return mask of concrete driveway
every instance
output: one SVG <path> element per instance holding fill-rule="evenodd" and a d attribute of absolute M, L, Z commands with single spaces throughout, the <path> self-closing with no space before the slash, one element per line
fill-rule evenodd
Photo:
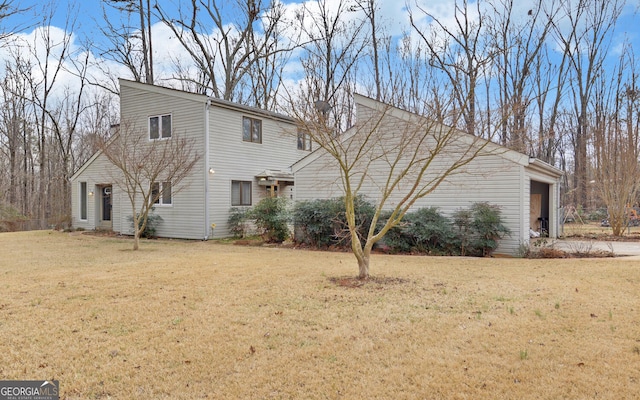
<path fill-rule="evenodd" d="M 567 251 L 579 251 L 584 252 L 590 250 L 595 250 L 612 251 L 617 256 L 624 256 L 633 257 L 633 259 L 640 259 L 640 242 L 636 241 L 604 241 L 588 240 L 566 239 L 557 239 L 548 243 L 556 248 Z"/>

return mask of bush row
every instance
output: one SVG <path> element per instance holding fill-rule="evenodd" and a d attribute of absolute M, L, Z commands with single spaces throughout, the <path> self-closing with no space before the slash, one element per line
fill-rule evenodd
<path fill-rule="evenodd" d="M 499 207 L 485 202 L 478 202 L 465 209 L 459 209 L 449 218 L 440 213 L 437 208 L 423 208 L 406 214 L 401 223 L 389 230 L 385 236 L 377 245 L 378 249 L 391 253 L 409 253 L 443 255 L 461 255 L 488 256 L 497 248 L 499 240 L 511 233 L 504 224 Z M 252 220 L 265 240 L 269 242 L 281 242 L 289 238 L 289 222 L 293 222 L 296 242 L 316 248 L 329 248 L 350 249 L 351 242 L 345 213 L 343 198 L 323 199 L 299 202 L 290 213 L 285 200 L 278 198 L 266 198 L 249 210 L 232 209 L 229 219 L 230 230 L 235 236 L 242 237 L 246 232 L 247 221 Z M 357 231 L 360 238 L 364 238 L 370 228 L 376 207 L 361 196 L 355 200 L 355 210 Z M 380 230 L 390 215 L 382 216 L 375 229 Z"/>

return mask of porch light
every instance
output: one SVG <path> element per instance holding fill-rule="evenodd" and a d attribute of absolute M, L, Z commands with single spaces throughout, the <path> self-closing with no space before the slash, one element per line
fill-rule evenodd
<path fill-rule="evenodd" d="M 92 197 L 93 195 L 94 197 L 94 191 L 91 191 L 87 194 Z"/>
<path fill-rule="evenodd" d="M 212 168 L 209 169 L 209 174 L 214 174 L 215 172 L 216 171 Z"/>

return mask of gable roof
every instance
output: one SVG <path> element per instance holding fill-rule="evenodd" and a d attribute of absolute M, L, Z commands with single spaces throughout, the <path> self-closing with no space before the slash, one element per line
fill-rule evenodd
<path fill-rule="evenodd" d="M 120 78 L 119 81 L 120 87 L 126 87 L 139 90 L 142 90 L 160 95 L 167 95 L 205 104 L 207 102 L 215 107 L 237 111 L 287 123 L 294 124 L 295 120 L 285 115 L 274 112 L 261 109 L 211 97 L 203 94 L 199 94 L 172 88 L 139 82 Z M 71 175 L 70 180 L 74 180 L 81 173 L 103 153 L 99 149 L 83 164 Z"/>
<path fill-rule="evenodd" d="M 294 123 L 293 119 L 286 115 L 258 108 L 204 95 L 167 87 L 166 87 L 119 78 L 120 87 L 124 86 L 141 90 L 145 90 L 150 92 L 164 95 L 168 95 L 203 103 L 209 102 L 212 105 L 221 108 L 233 110 L 262 116 L 266 118 L 280 120 L 285 122 Z"/>
<path fill-rule="evenodd" d="M 526 155 L 517 151 L 503 146 L 488 140 L 474 136 L 462 131 L 458 131 L 462 137 L 469 137 L 469 140 L 481 140 L 485 142 L 489 152 L 526 167 L 530 166 L 538 172 L 558 178 L 563 175 L 562 171 L 543 161 Z M 426 119 L 427 117 L 381 102 L 366 96 L 354 93 L 354 102 L 357 106 L 363 106 L 407 122 L 413 121 L 417 124 Z M 296 171 L 315 161 L 324 154 L 323 149 L 319 147 L 292 165 L 292 171 Z M 355 127 L 351 127 L 342 135 L 345 139 L 356 132 Z"/>

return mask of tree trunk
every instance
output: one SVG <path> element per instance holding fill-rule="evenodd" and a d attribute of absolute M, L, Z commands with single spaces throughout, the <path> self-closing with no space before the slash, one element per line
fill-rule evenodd
<path fill-rule="evenodd" d="M 370 259 L 369 255 L 366 255 L 362 257 L 358 257 L 358 262 L 359 272 L 358 279 L 364 280 L 369 278 L 369 267 Z"/>

